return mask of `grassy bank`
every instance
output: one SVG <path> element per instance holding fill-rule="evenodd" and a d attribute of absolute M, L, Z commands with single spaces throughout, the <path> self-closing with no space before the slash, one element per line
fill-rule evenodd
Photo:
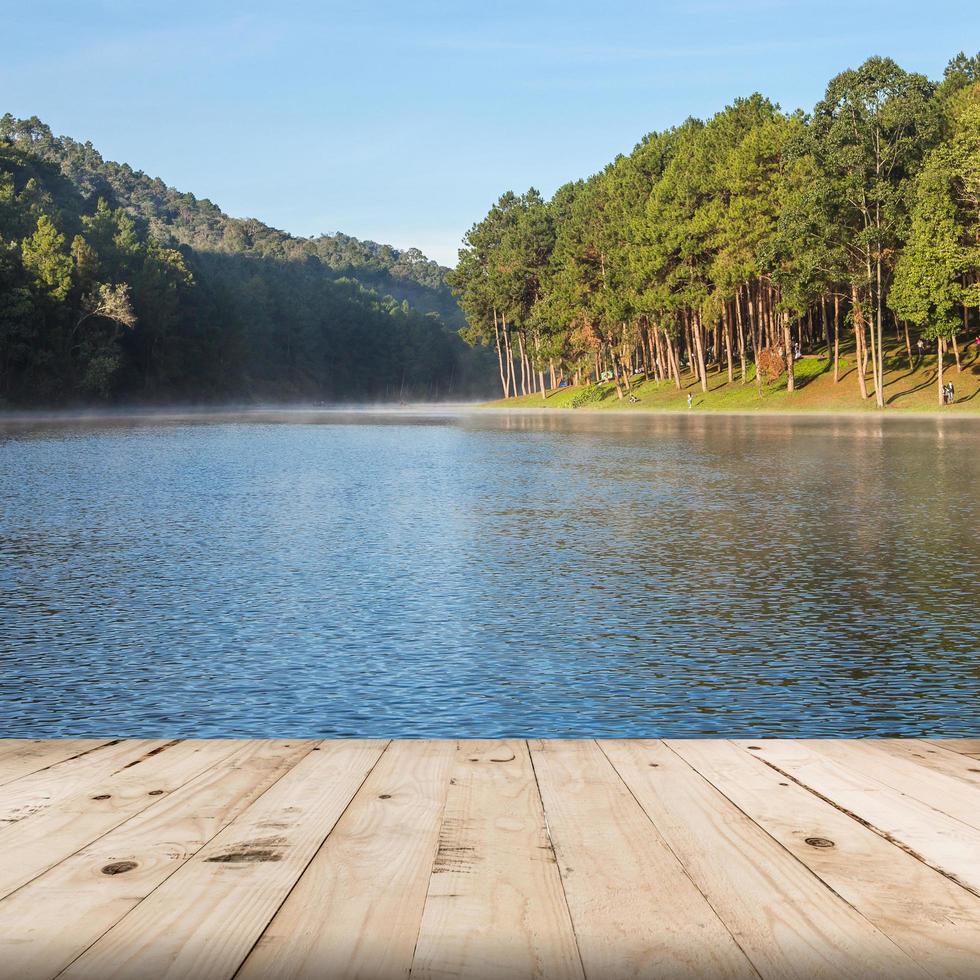
<path fill-rule="evenodd" d="M 861 399 L 855 360 L 851 351 L 841 357 L 839 382 L 834 383 L 832 363 L 822 355 L 803 356 L 795 365 L 796 391 L 786 392 L 785 375 L 777 382 L 756 387 L 753 366 L 749 365 L 749 383 L 740 383 L 737 363 L 735 383 L 729 383 L 725 366 L 709 365 L 707 393 L 689 372 L 682 372 L 682 388 L 678 390 L 673 382 L 644 381 L 641 374 L 633 377 L 633 394 L 639 399 L 635 404 L 626 397 L 620 400 L 612 383 L 591 387 L 592 400 L 584 387 L 569 387 L 548 393 L 546 400 L 539 394 L 490 402 L 486 408 L 531 408 L 633 411 L 688 411 L 688 393 L 692 394 L 694 411 L 735 412 L 877 412 L 869 369 L 868 384 L 869 398 Z M 943 380 L 955 384 L 956 403 L 940 409 L 937 392 L 937 359 L 935 354 L 915 358 L 911 371 L 904 347 L 890 351 L 885 361 L 884 394 L 887 411 L 946 414 L 980 414 L 980 357 L 972 340 L 961 348 L 961 371 L 957 371 L 951 355 L 946 358 Z"/>

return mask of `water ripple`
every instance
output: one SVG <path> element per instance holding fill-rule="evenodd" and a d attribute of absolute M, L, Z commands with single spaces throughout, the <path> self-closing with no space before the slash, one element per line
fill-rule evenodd
<path fill-rule="evenodd" d="M 442 414 L 436 416 L 267 413 L 256 419 L 0 426 L 0 716 L 6 736 L 403 736 L 964 735 L 978 730 L 978 541 L 973 491 L 979 478 L 975 422 Z"/>

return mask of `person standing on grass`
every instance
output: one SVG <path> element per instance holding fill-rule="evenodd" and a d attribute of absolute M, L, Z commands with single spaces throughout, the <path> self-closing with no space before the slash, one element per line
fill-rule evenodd
<path fill-rule="evenodd" d="M 690 393 L 688 393 L 687 398 L 687 403 L 688 409 L 691 409 L 693 405 L 693 395 Z"/>

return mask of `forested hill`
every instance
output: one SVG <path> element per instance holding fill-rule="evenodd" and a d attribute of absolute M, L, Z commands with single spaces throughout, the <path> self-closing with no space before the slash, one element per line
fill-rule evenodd
<path fill-rule="evenodd" d="M 186 245 L 200 251 L 256 255 L 265 258 L 306 261 L 312 256 L 339 276 L 352 277 L 366 287 L 407 302 L 422 312 L 438 312 L 449 325 L 461 326 L 466 322 L 443 277 L 447 270 L 415 248 L 403 250 L 339 233 L 312 238 L 299 238 L 269 226 L 254 218 L 232 218 L 209 200 L 168 187 L 163 181 L 132 169 L 129 165 L 106 161 L 90 142 L 80 143 L 68 137 L 57 136 L 37 117 L 19 121 L 9 114 L 0 118 L 0 140 L 55 165 L 82 195 L 93 201 L 103 197 L 111 207 L 121 207 L 132 217 L 143 222 L 150 236 L 160 244 L 176 247 Z"/>
<path fill-rule="evenodd" d="M 37 118 L 20 121 L 7 114 L 0 119 L 0 405 L 84 401 L 211 401 L 223 399 L 386 400 L 477 397 L 486 393 L 491 375 L 485 350 L 473 350 L 458 337 L 461 314 L 443 279 L 445 270 L 416 249 L 403 251 L 340 234 L 301 239 L 254 220 L 230 218 L 211 202 L 174 189 L 126 165 L 106 161 L 90 144 L 56 136 Z"/>
<path fill-rule="evenodd" d="M 596 175 L 561 186 L 548 201 L 533 187 L 520 196 L 508 190 L 467 235 L 451 280 L 470 322 L 470 336 L 495 348 L 504 397 L 548 392 L 564 381 L 597 383 L 576 395 L 582 405 L 601 398 L 608 379 L 620 398 L 634 397 L 631 378 L 644 373 L 681 391 L 685 366 L 704 394 L 722 363 L 729 383 L 774 384 L 783 377 L 787 393 L 796 391 L 795 360 L 826 350 L 827 372 L 882 409 L 888 402 L 885 373 L 913 360 L 913 346 L 935 351 L 936 400 L 944 405 L 943 366 L 947 350 L 961 370 L 958 335 L 980 344 L 980 54 L 952 58 L 940 82 L 906 70 L 889 58 L 875 57 L 832 78 L 812 112 L 787 112 L 759 93 L 733 101 L 706 120 L 691 118 L 675 127 L 651 134 Z M 853 369 L 841 367 L 843 346 Z"/>

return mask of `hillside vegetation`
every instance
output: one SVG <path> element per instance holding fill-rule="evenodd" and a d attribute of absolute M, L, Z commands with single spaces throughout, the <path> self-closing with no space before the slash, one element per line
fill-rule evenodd
<path fill-rule="evenodd" d="M 174 189 L 126 165 L 105 161 L 93 146 L 55 135 L 38 119 L 18 120 L 9 115 L 0 118 L 0 404 L 21 405 L 103 401 L 323 400 L 336 401 L 462 398 L 489 394 L 490 364 L 486 352 L 472 350 L 459 338 L 460 312 L 443 279 L 445 270 L 414 249 L 403 251 L 338 234 L 299 239 L 254 220 L 230 218 L 211 202 Z"/>
<path fill-rule="evenodd" d="M 810 401 L 797 380 L 799 357 L 826 350 L 835 403 L 857 409 L 869 402 L 880 410 L 919 402 L 921 397 L 895 398 L 903 363 L 912 390 L 921 390 L 914 358 L 931 357 L 929 400 L 945 406 L 944 385 L 965 380 L 948 370 L 980 328 L 980 57 L 960 54 L 949 63 L 941 83 L 904 70 L 889 58 L 876 57 L 833 78 L 813 111 L 786 112 L 759 93 L 737 100 L 706 121 L 692 118 L 669 130 L 652 133 L 593 177 L 564 185 L 548 201 L 533 188 L 520 195 L 508 191 L 468 233 L 458 266 L 448 277 L 466 313 L 469 339 L 496 351 L 500 390 L 507 400 L 598 383 L 628 405 L 638 373 L 654 379 L 685 404 L 689 372 L 705 405 L 714 404 L 719 366 L 728 388 L 750 387 L 757 376 L 766 390 L 780 385 L 787 394 L 780 407 Z M 840 361 L 849 348 L 852 364 L 846 373 Z M 760 402 L 750 390 L 732 399 Z"/>

